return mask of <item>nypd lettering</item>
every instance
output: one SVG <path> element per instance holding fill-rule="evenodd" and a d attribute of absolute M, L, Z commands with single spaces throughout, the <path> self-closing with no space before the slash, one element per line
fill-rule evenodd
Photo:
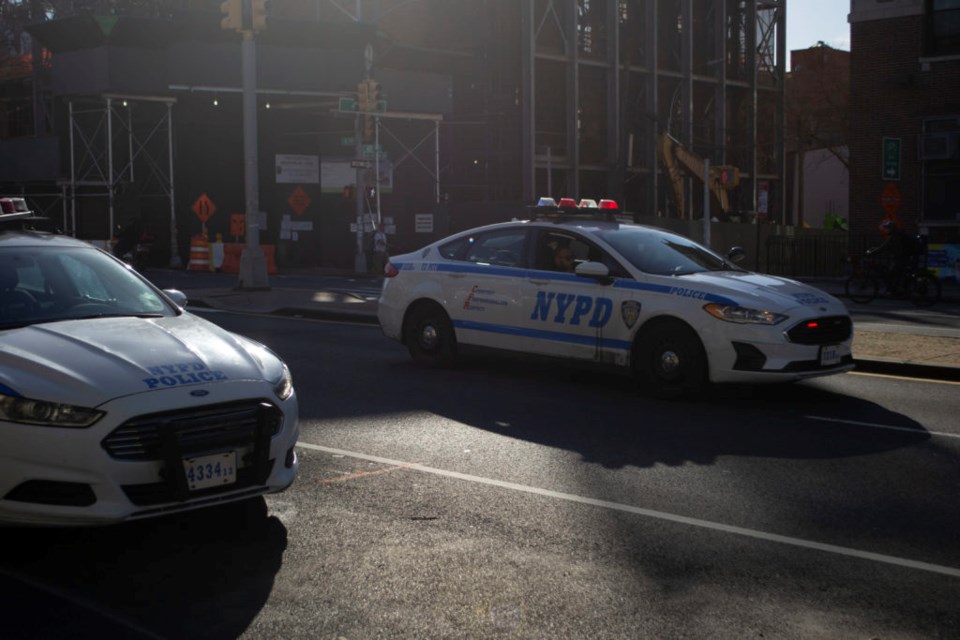
<path fill-rule="evenodd" d="M 153 376 L 142 380 L 151 389 L 203 383 L 229 379 L 222 371 L 209 370 L 203 363 L 196 362 L 148 367 L 147 372 Z"/>
<path fill-rule="evenodd" d="M 563 293 L 538 291 L 535 305 L 530 319 L 546 322 L 551 321 L 558 324 L 568 324 L 574 326 L 578 326 L 585 322 L 589 327 L 602 328 L 609 322 L 613 308 L 613 301 L 609 298 Z"/>

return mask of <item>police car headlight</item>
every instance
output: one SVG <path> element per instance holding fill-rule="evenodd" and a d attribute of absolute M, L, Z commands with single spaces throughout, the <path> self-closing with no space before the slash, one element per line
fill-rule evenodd
<path fill-rule="evenodd" d="M 281 400 L 286 400 L 292 395 L 294 390 L 291 373 L 288 367 L 284 363 L 283 368 L 283 374 L 280 380 L 275 384 L 274 391 L 277 397 Z"/>
<path fill-rule="evenodd" d="M 104 412 L 92 409 L 56 403 L 9 396 L 0 394 L 0 420 L 18 423 L 52 427 L 83 428 L 91 426 L 103 416 Z"/>
<path fill-rule="evenodd" d="M 760 310 L 731 305 L 725 305 L 716 303 L 712 303 L 705 306 L 703 309 L 713 316 L 724 321 L 742 324 L 749 324 L 776 325 L 787 319 L 787 316 L 764 310 Z"/>

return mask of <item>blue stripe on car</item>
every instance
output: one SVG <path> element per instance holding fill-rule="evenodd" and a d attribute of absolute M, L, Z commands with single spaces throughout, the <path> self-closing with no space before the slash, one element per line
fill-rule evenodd
<path fill-rule="evenodd" d="M 21 397 L 21 394 L 1 383 L 0 384 L 0 394 L 12 397 Z"/>
<path fill-rule="evenodd" d="M 472 321 L 459 320 L 453 322 L 456 328 L 523 337 L 590 346 L 597 344 L 598 340 L 596 336 L 570 334 L 564 332 L 525 328 Z M 599 338 L 600 348 L 626 350 L 631 349 L 631 343 L 627 341 L 605 338 Z"/>

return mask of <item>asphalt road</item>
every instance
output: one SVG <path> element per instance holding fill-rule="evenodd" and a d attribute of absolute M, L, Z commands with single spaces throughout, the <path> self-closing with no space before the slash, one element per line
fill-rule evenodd
<path fill-rule="evenodd" d="M 207 312 L 208 319 L 269 344 L 291 365 L 301 405 L 301 474 L 290 491 L 246 504 L 105 529 L 39 531 L 6 529 L 0 552 L 0 595 L 5 595 L 2 637 L 327 638 L 955 638 L 960 627 L 960 517 L 955 502 L 960 484 L 960 395 L 955 384 L 851 374 L 786 386 L 722 389 L 696 402 L 662 402 L 638 394 L 628 379 L 561 367 L 486 358 L 471 359 L 452 371 L 421 370 L 375 327 Z"/>

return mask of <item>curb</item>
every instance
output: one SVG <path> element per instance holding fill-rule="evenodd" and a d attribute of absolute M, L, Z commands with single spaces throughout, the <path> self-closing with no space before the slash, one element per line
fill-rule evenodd
<path fill-rule="evenodd" d="M 922 379 L 927 379 L 952 382 L 960 382 L 960 367 L 935 365 L 930 365 L 879 359 L 860 359 L 854 358 L 855 372 L 868 373 Z"/>

